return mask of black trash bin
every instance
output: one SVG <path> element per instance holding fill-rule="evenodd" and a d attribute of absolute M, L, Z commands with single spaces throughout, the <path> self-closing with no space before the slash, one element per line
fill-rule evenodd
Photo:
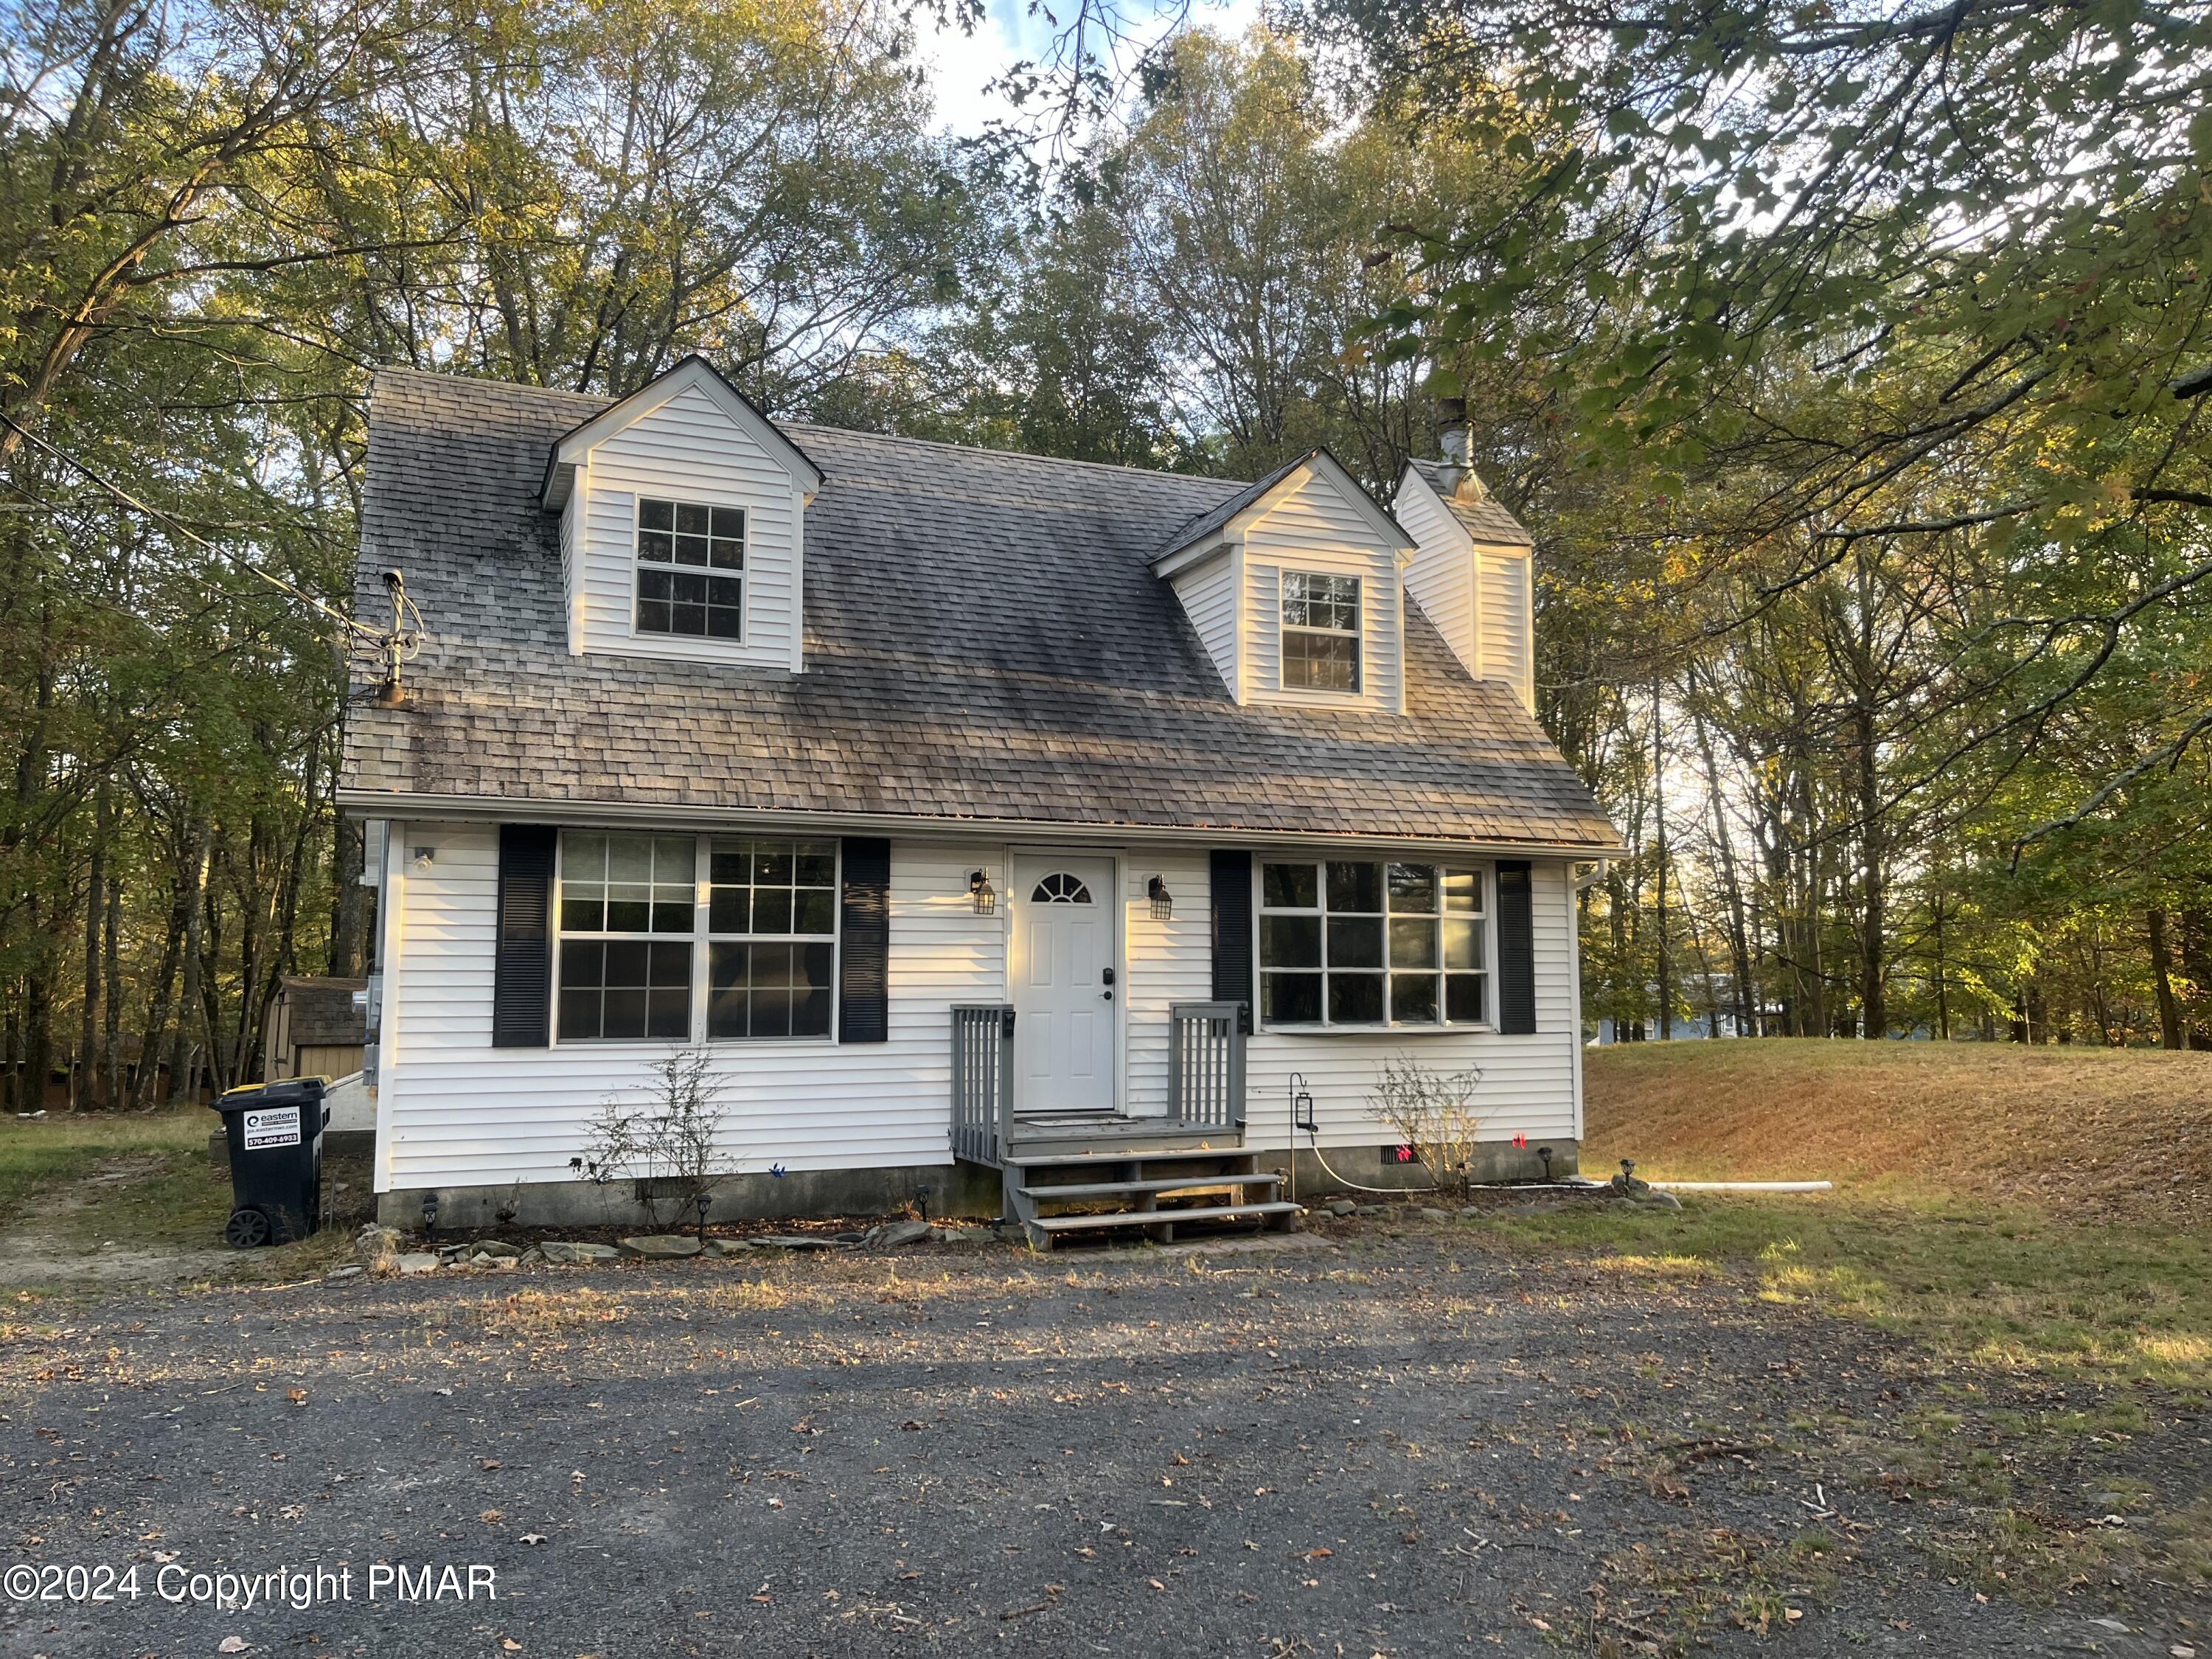
<path fill-rule="evenodd" d="M 223 1115 L 234 1189 L 234 1210 L 223 1232 L 227 1243 L 240 1249 L 293 1242 L 310 1236 L 319 1224 L 322 1139 L 330 1111 L 325 1099 L 328 1079 L 310 1076 L 228 1091 L 212 1104 Z"/>

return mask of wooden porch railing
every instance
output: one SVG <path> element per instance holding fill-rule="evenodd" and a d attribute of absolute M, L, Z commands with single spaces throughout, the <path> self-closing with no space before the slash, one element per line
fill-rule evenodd
<path fill-rule="evenodd" d="M 951 1074 L 952 1115 L 951 1137 L 954 1156 L 978 1163 L 998 1164 L 1012 1138 L 1012 1046 L 1015 1010 L 1006 1005 L 954 1005 L 951 1009 Z"/>
<path fill-rule="evenodd" d="M 1170 1005 L 1170 1120 L 1186 1130 L 1242 1130 L 1245 1123 L 1245 1042 L 1243 1004 L 1231 1001 L 1176 1003 Z"/>

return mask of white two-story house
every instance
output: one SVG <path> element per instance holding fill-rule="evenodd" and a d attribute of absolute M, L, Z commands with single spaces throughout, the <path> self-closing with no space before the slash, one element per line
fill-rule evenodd
<path fill-rule="evenodd" d="M 1386 1057 L 1480 1077 L 1475 1097 L 1498 1174 L 1571 1170 L 1581 1124 L 1574 870 L 1617 850 L 1616 834 L 1534 721 L 1530 539 L 1459 465 L 1415 465 L 1387 510 L 1321 451 L 1249 486 L 769 421 L 697 357 L 619 401 L 423 373 L 383 373 L 374 386 L 360 568 L 364 615 L 400 570 L 428 630 L 396 705 L 356 704 L 339 799 L 371 823 L 379 903 L 375 1182 L 386 1218 L 410 1222 L 434 1192 L 444 1217 L 612 1215 L 622 1191 L 578 1182 L 574 1165 L 605 1103 L 644 1098 L 652 1060 L 696 1044 L 711 1054 L 728 1183 L 718 1214 L 928 1209 L 1047 1213 L 1028 1195 L 1051 1181 L 1083 1185 L 1091 1220 L 1163 1235 L 1178 1216 L 1282 1220 L 1327 1185 L 1407 1181 L 1369 1097 Z"/>

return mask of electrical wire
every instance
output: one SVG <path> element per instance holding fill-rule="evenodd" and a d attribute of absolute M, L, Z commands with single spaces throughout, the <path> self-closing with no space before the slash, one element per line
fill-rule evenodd
<path fill-rule="evenodd" d="M 410 656 L 418 647 L 422 635 L 421 615 L 401 589 L 396 604 L 393 630 L 378 630 L 343 613 L 323 600 L 230 550 L 211 543 L 169 514 L 139 499 L 85 462 L 27 428 L 3 410 L 0 410 L 0 422 L 33 446 L 78 472 L 121 503 L 157 522 L 194 545 L 226 560 L 331 619 L 357 640 L 374 645 L 380 652 L 389 649 L 396 637 L 404 640 Z M 412 613 L 417 624 L 412 631 L 404 627 L 404 616 Z"/>

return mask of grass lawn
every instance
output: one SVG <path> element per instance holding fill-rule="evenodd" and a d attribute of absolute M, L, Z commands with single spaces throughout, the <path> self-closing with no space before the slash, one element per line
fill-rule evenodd
<path fill-rule="evenodd" d="M 221 1234 L 233 1204 L 228 1171 L 207 1158 L 207 1139 L 219 1121 L 204 1108 L 142 1114 L 83 1114 L 0 1121 L 0 1279 L 22 1304 L 53 1293 L 87 1296 L 124 1285 L 262 1282 L 319 1272 L 345 1253 L 343 1231 L 333 1230 L 301 1246 L 276 1251 L 234 1252 L 224 1247 Z"/>
<path fill-rule="evenodd" d="M 1686 1194 L 1680 1215 L 1612 1207 L 1501 1218 L 1486 1224 L 1511 1247 L 1585 1250 L 1609 1273 L 1735 1279 L 1759 1299 L 1894 1331 L 1920 1346 L 1946 1407 L 1905 1419 L 1806 1425 L 1976 1507 L 1988 1522 L 1956 1559 L 1985 1589 L 2047 1595 L 2116 1572 L 2203 1585 L 2212 1574 L 2212 1502 L 2152 1491 L 2105 1492 L 2138 1528 L 2054 1532 L 2046 1521 L 2076 1458 L 2201 1421 L 2212 1405 L 2212 1054 L 1767 1040 L 1623 1046 L 1588 1054 L 1584 1170 L 1602 1176 L 1626 1156 L 1656 1179 L 1832 1179 L 1834 1194 L 1793 1198 Z"/>

